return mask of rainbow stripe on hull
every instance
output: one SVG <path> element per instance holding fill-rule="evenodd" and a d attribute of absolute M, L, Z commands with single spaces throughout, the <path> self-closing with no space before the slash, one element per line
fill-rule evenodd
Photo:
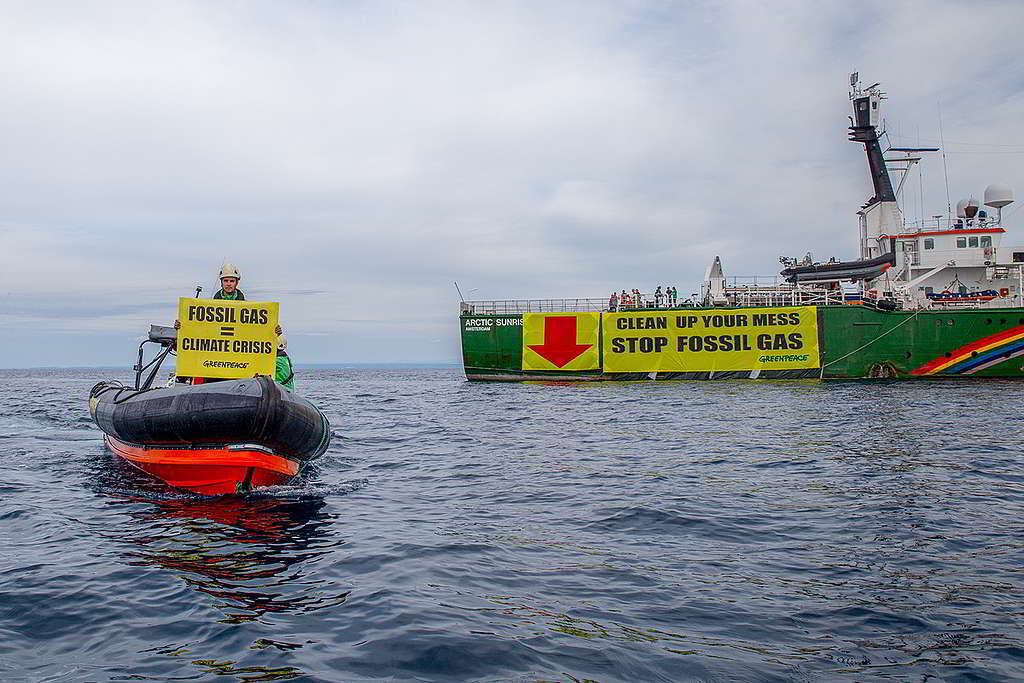
<path fill-rule="evenodd" d="M 983 338 L 967 344 L 934 359 L 912 371 L 911 374 L 919 376 L 940 374 L 947 375 L 970 375 L 1018 356 L 1024 355 L 1024 324 Z"/>

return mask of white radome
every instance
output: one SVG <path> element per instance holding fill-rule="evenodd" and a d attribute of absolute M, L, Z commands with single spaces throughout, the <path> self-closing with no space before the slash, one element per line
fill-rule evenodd
<path fill-rule="evenodd" d="M 957 202 L 956 207 L 956 213 L 957 217 L 962 218 L 966 218 L 966 208 L 968 204 L 968 199 L 962 199 Z"/>
<path fill-rule="evenodd" d="M 1001 183 L 993 183 L 986 188 L 984 192 L 984 205 L 996 208 L 1001 208 L 1014 202 L 1013 192 L 1009 185 Z"/>

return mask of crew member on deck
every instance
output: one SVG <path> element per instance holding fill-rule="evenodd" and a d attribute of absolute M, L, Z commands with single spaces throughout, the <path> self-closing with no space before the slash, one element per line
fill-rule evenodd
<path fill-rule="evenodd" d="M 287 345 L 287 338 L 282 335 L 278 337 L 275 376 L 275 381 L 290 390 L 294 391 L 294 370 L 291 360 L 286 351 Z"/>

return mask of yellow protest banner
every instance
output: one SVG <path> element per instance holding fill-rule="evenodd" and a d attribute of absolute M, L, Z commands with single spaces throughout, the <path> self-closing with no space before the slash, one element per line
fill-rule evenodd
<path fill-rule="evenodd" d="M 705 309 L 611 313 L 603 315 L 603 367 L 606 372 L 646 372 L 739 371 L 820 368 L 816 308 L 812 306 L 788 307 L 745 309 Z"/>
<path fill-rule="evenodd" d="M 590 370 L 599 368 L 599 341 L 600 313 L 523 313 L 523 345 L 522 370 L 550 371 L 559 370 Z"/>
<path fill-rule="evenodd" d="M 177 335 L 176 374 L 180 376 L 218 378 L 248 378 L 258 374 L 274 376 L 279 303 L 180 298 L 178 320 L 182 323 Z"/>

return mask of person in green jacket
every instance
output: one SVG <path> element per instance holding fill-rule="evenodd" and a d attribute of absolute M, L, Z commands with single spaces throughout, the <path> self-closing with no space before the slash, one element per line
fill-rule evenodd
<path fill-rule="evenodd" d="M 241 278 L 239 270 L 232 264 L 227 263 L 222 266 L 219 274 L 222 287 L 219 291 L 214 294 L 213 299 L 241 301 L 246 301 L 245 297 L 242 291 L 237 288 Z M 281 335 L 283 330 L 279 324 L 275 330 L 276 334 Z"/>
<path fill-rule="evenodd" d="M 212 298 L 216 300 L 223 300 L 244 301 L 246 300 L 243 292 L 237 288 L 240 281 L 240 271 L 232 264 L 227 263 L 222 266 L 219 273 L 221 285 L 221 289 L 216 292 Z M 276 325 L 275 334 L 282 335 L 282 329 L 280 325 Z M 173 327 L 180 330 L 181 325 L 179 320 L 175 320 Z"/>
<path fill-rule="evenodd" d="M 226 263 L 222 267 L 220 271 L 220 281 L 222 286 L 220 290 L 214 294 L 213 299 L 244 301 L 245 297 L 241 290 L 237 289 L 240 279 L 240 273 L 234 265 Z"/>
<path fill-rule="evenodd" d="M 281 334 L 278 338 L 276 357 L 275 381 L 290 390 L 294 391 L 294 371 L 291 360 L 286 351 L 287 345 L 287 338 Z"/>

